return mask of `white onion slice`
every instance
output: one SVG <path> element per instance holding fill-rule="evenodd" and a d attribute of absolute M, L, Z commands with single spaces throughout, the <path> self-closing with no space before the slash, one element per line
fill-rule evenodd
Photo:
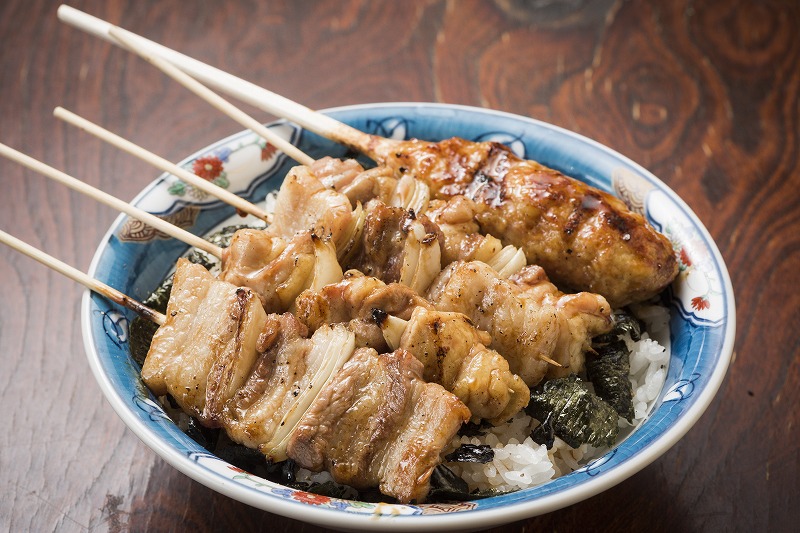
<path fill-rule="evenodd" d="M 291 408 L 287 411 L 270 441 L 259 446 L 260 451 L 266 455 L 272 462 L 279 462 L 287 459 L 286 452 L 288 441 L 301 419 L 319 393 L 328 382 L 351 357 L 355 349 L 355 335 L 342 324 L 331 326 L 325 325 L 316 331 L 312 337 L 313 345 L 311 351 L 307 356 L 307 360 L 322 360 L 322 366 L 314 375 L 308 387 L 299 394 Z"/>
<path fill-rule="evenodd" d="M 382 330 L 383 336 L 391 350 L 395 350 L 399 348 L 402 335 L 409 321 L 390 315 L 388 315 L 384 321 L 380 325 Z"/>

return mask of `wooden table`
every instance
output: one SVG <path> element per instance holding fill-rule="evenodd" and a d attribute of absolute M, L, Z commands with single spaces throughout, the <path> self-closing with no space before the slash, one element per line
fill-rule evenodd
<path fill-rule="evenodd" d="M 557 512 L 517 523 L 495 531 L 789 531 L 800 516 L 800 224 L 800 12 L 795 2 L 571 0 L 562 2 L 490 1 L 206 2 L 77 0 L 73 5 L 316 108 L 379 101 L 432 101 L 483 106 L 541 119 L 594 138 L 649 168 L 689 203 L 717 241 L 731 274 L 739 309 L 734 361 L 714 402 L 687 436 L 652 465 L 605 493 Z M 125 427 L 102 396 L 85 362 L 78 313 L 82 288 L 5 247 L 0 248 L 0 395 L 6 430 L 0 433 L 0 530 L 214 530 L 317 531 L 315 527 L 253 509 L 194 482 L 164 462 Z M 176 161 L 241 128 L 132 55 L 57 22 L 55 2 L 6 0 L 0 6 L 0 140 L 122 198 L 132 199 L 158 172 L 52 118 L 51 109 L 60 104 Z M 0 161 L 0 227 L 84 270 L 116 213 L 7 161 Z"/>

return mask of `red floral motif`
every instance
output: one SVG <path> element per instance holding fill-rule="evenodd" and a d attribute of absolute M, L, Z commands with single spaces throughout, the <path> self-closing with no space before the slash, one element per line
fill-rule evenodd
<path fill-rule="evenodd" d="M 246 474 L 247 473 L 246 471 L 234 466 L 228 465 L 228 468 L 238 473 L 242 473 Z"/>
<path fill-rule="evenodd" d="M 699 297 L 695 297 L 691 300 L 691 304 L 694 309 L 699 311 L 710 308 L 710 302 L 706 298 L 702 296 L 697 296 Z"/>
<path fill-rule="evenodd" d="M 205 157 L 201 157 L 195 160 L 193 164 L 193 172 L 198 176 L 210 181 L 218 177 L 223 171 L 223 162 L 218 156 L 206 156 Z"/>
<path fill-rule="evenodd" d="M 261 154 L 261 161 L 265 161 L 271 158 L 273 154 L 277 151 L 276 147 L 268 143 L 262 147 Z"/>
<path fill-rule="evenodd" d="M 680 260 L 683 265 L 687 267 L 691 266 L 692 262 L 688 254 L 685 249 L 686 248 L 681 248 L 679 256 L 680 256 Z"/>
<path fill-rule="evenodd" d="M 322 505 L 330 502 L 331 498 L 326 496 L 316 494 L 302 491 L 297 491 L 291 496 L 296 500 L 309 504 L 314 505 Z"/>

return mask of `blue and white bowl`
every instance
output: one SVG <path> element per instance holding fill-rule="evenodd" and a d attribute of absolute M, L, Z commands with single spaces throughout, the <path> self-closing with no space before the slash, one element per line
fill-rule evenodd
<path fill-rule="evenodd" d="M 134 315 L 87 291 L 82 306 L 82 325 L 87 354 L 93 373 L 116 412 L 139 438 L 177 469 L 214 490 L 266 511 L 334 528 L 377 530 L 463 530 L 489 527 L 556 510 L 594 495 L 633 475 L 660 456 L 689 430 L 711 402 L 726 372 L 732 352 L 735 326 L 734 299 L 727 269 L 707 230 L 682 200 L 662 182 L 640 166 L 600 144 L 560 128 L 523 117 L 484 109 L 438 104 L 387 104 L 344 107 L 326 113 L 363 131 L 388 137 L 436 140 L 457 136 L 476 141 L 501 141 L 523 158 L 533 159 L 623 198 L 630 207 L 643 213 L 652 224 L 670 238 L 680 258 L 680 274 L 668 292 L 671 320 L 671 356 L 667 380 L 655 405 L 641 426 L 610 452 L 581 469 L 539 487 L 476 501 L 448 504 L 400 505 L 375 504 L 313 495 L 260 479 L 215 457 L 186 435 L 169 419 L 140 379 L 139 368 L 129 355 L 127 327 Z M 99 245 L 89 274 L 138 299 L 144 299 L 172 269 L 177 258 L 186 252 L 186 246 L 120 216 Z M 281 185 L 282 178 L 293 163 L 275 152 L 250 132 L 242 132 L 204 149 L 181 163 L 256 203 Z M 137 196 L 135 205 L 168 218 L 202 236 L 235 215 L 234 209 L 164 174 Z M 336 157 L 353 156 L 340 146 L 280 121 L 269 126 L 315 158 L 330 155 Z"/>

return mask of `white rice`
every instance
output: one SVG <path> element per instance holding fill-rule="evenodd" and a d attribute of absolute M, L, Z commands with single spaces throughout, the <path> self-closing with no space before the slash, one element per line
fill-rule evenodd
<path fill-rule="evenodd" d="M 483 435 L 474 437 L 456 436 L 445 453 L 455 450 L 463 444 L 490 445 L 494 452 L 494 459 L 486 464 L 449 462 L 445 464 L 467 482 L 470 491 L 479 490 L 491 490 L 505 492 L 534 487 L 576 470 L 608 450 L 585 444 L 574 450 L 557 436 L 552 448 L 548 450 L 545 445 L 536 444 L 529 435 L 539 422 L 521 411 L 507 423 L 500 426 L 487 428 Z M 635 412 L 633 423 L 620 417 L 618 444 L 645 419 L 662 389 L 665 381 L 669 358 L 669 311 L 662 306 L 640 305 L 633 309 L 635 315 L 645 323 L 646 329 L 639 341 L 634 341 L 627 337 L 623 338 L 631 351 L 631 379 Z M 296 476 L 297 481 L 310 483 L 332 481 L 332 476 L 327 472 L 314 473 L 300 468 Z"/>
<path fill-rule="evenodd" d="M 477 437 L 456 437 L 450 447 L 452 451 L 463 444 L 490 445 L 494 451 L 494 459 L 488 463 L 447 463 L 448 467 L 468 483 L 470 491 L 491 489 L 504 492 L 537 486 L 575 470 L 607 451 L 586 445 L 573 449 L 557 437 L 550 451 L 543 445 L 536 444 L 530 437 L 531 432 L 539 423 L 521 411 L 508 423 L 501 426 L 489 428 L 484 435 Z M 641 305 L 633 309 L 636 316 L 645 322 L 647 331 L 638 342 L 625 337 L 626 344 L 631 351 L 631 367 L 630 378 L 634 394 L 633 399 L 635 413 L 633 422 L 620 418 L 619 443 L 645 419 L 664 385 L 669 359 L 669 312 L 665 307 Z"/>

